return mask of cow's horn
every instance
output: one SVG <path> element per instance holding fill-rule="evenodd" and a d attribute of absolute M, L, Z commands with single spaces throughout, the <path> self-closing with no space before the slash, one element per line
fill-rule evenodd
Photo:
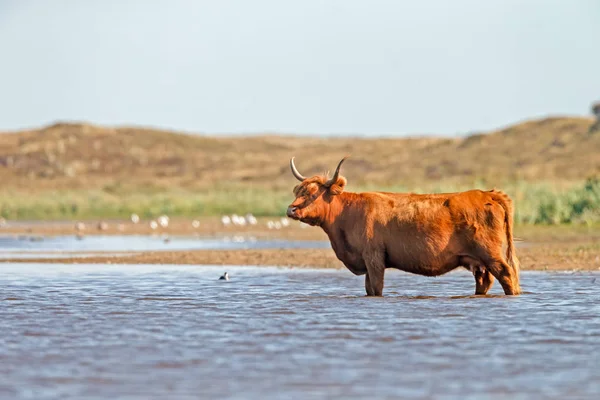
<path fill-rule="evenodd" d="M 292 157 L 290 161 L 290 165 L 293 175 L 300 181 L 304 181 L 306 178 L 301 174 L 299 172 L 296 167 L 294 163 L 294 158 L 296 157 Z"/>
<path fill-rule="evenodd" d="M 337 182 L 339 175 L 341 166 L 343 163 L 349 156 L 344 156 L 346 157 L 342 158 L 338 165 L 332 178 L 325 183 L 324 186 L 329 187 L 335 183 Z"/>

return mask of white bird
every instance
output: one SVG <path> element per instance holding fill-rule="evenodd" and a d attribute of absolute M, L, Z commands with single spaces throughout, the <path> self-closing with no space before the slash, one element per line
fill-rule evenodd
<path fill-rule="evenodd" d="M 136 224 L 139 223 L 140 219 L 140 218 L 137 214 L 133 213 L 134 214 L 131 214 L 130 218 L 132 223 Z"/>
<path fill-rule="evenodd" d="M 161 215 L 158 219 L 158 223 L 163 227 L 167 227 L 169 224 L 169 217 L 165 215 Z"/>
<path fill-rule="evenodd" d="M 231 218 L 229 216 L 225 215 L 226 216 L 222 216 L 221 221 L 224 226 L 227 226 L 231 224 Z"/>
<path fill-rule="evenodd" d="M 76 232 L 77 231 L 81 231 L 85 230 L 85 224 L 82 222 L 77 222 L 75 225 Z"/>
<path fill-rule="evenodd" d="M 256 217 L 255 217 L 250 213 L 245 216 L 247 217 L 245 217 L 248 223 L 248 224 L 252 225 L 256 225 L 258 221 L 257 221 Z"/>
<path fill-rule="evenodd" d="M 285 227 L 289 226 L 290 224 L 290 223 L 289 219 L 285 218 L 281 218 L 281 225 Z"/>
<path fill-rule="evenodd" d="M 192 227 L 194 228 L 198 228 L 200 226 L 200 222 L 197 220 L 193 220 L 192 223 Z"/>
<path fill-rule="evenodd" d="M 156 221 L 152 220 L 149 224 L 151 229 L 153 230 L 157 229 L 158 225 L 158 223 Z"/>
<path fill-rule="evenodd" d="M 246 222 L 245 218 L 236 214 L 232 214 L 231 218 L 231 222 L 235 225 L 243 226 L 247 223 Z"/>
<path fill-rule="evenodd" d="M 229 276 L 227 272 L 226 272 L 218 279 L 221 280 L 227 280 L 227 281 L 229 280 Z"/>
<path fill-rule="evenodd" d="M 268 221 L 267 224 L 268 229 L 274 229 L 275 225 L 273 221 Z"/>
<path fill-rule="evenodd" d="M 282 228 L 280 227 L 282 227 L 280 222 L 275 222 L 274 224 L 274 228 L 278 230 Z"/>

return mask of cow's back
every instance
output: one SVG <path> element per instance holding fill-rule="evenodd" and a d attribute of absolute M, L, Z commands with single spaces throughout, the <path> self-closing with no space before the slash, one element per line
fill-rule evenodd
<path fill-rule="evenodd" d="M 374 193 L 366 194 L 371 204 L 367 218 L 367 237 L 371 232 L 375 245 L 382 247 L 386 254 L 386 266 L 426 275 L 435 275 L 448 272 L 443 268 L 462 252 L 467 252 L 474 246 L 481 235 L 488 237 L 491 229 L 495 238 L 498 225 L 502 220 L 502 210 L 498 204 L 494 202 L 490 193 L 476 190 L 465 192 L 420 195 L 416 194 Z"/>

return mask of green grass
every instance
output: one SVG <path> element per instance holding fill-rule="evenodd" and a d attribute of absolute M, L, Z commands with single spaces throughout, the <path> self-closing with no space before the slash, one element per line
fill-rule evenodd
<path fill-rule="evenodd" d="M 250 212 L 257 216 L 283 216 L 287 206 L 293 199 L 291 190 L 268 189 L 250 186 L 218 186 L 210 190 L 192 192 L 174 188 L 168 192 L 120 190 L 110 187 L 95 191 L 74 190 L 56 191 L 45 191 L 35 195 L 23 193 L 0 193 L 0 214 L 5 218 L 15 220 L 49 220 L 105 218 L 124 218 L 134 212 L 146 218 L 155 217 L 161 214 L 184 217 L 211 216 L 234 213 L 241 214 Z M 546 183 L 531 183 L 519 182 L 500 187 L 512 197 L 515 204 L 515 223 L 528 225 L 533 224 L 540 225 L 579 224 L 591 226 L 600 223 L 600 179 L 594 178 L 565 188 Z M 469 187 L 459 186 L 402 187 L 398 186 L 347 188 L 353 191 L 376 190 L 407 192 L 451 192 L 473 188 L 490 189 L 482 184 L 476 184 Z"/>
<path fill-rule="evenodd" d="M 58 220 L 63 219 L 120 218 L 127 217 L 134 212 L 145 218 L 166 214 L 172 216 L 209 216 L 236 213 L 252 213 L 257 216 L 274 215 L 281 215 L 289 199 L 282 193 L 275 193 L 253 189 L 229 190 L 218 190 L 195 193 L 178 192 L 141 194 L 124 194 L 116 195 L 104 192 L 60 191 L 47 192 L 37 196 L 2 194 L 0 198 L 0 213 L 4 218 L 18 220 Z"/>

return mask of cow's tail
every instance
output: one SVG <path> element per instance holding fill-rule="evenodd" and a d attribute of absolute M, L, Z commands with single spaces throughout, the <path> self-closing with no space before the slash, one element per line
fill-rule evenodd
<path fill-rule="evenodd" d="M 518 275 L 520 267 L 520 264 L 515 252 L 513 230 L 513 214 L 514 214 L 512 201 L 508 195 L 500 191 L 493 190 L 493 191 L 498 202 L 504 210 L 504 223 L 507 246 L 506 254 L 507 262 L 515 271 Z"/>

